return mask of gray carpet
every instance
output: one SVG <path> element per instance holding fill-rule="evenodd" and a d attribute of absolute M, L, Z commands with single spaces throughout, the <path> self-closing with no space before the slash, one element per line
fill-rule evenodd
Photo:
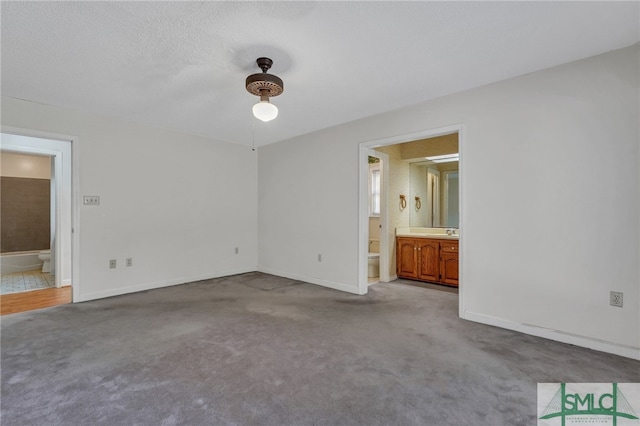
<path fill-rule="evenodd" d="M 369 296 L 350 295 L 321 287 L 259 273 L 252 273 L 2 317 L 2 350 L 1 425 L 406 425 L 536 425 L 536 382 L 640 382 L 640 362 L 457 319 L 457 294 L 398 282 L 371 286 Z"/>

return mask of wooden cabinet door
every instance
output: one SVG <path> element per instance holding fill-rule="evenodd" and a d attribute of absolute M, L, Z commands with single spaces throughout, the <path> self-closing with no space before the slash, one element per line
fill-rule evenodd
<path fill-rule="evenodd" d="M 459 278 L 459 256 L 457 252 L 443 252 L 441 255 L 441 281 L 446 284 L 458 286 Z"/>
<path fill-rule="evenodd" d="M 419 239 L 417 241 L 419 261 L 419 272 L 418 277 L 422 280 L 438 282 L 440 278 L 439 243 L 440 242 L 426 239 Z"/>
<path fill-rule="evenodd" d="M 396 257 L 397 265 L 397 274 L 399 277 L 412 278 L 418 278 L 418 263 L 416 241 L 410 238 L 397 238 L 397 245 Z"/>

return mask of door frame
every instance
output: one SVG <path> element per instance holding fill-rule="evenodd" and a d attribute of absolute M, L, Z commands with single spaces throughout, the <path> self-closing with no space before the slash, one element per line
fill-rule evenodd
<path fill-rule="evenodd" d="M 384 178 L 388 175 L 389 167 L 389 159 L 387 154 L 366 148 L 360 150 L 360 156 L 364 156 L 364 160 L 360 160 L 360 187 L 362 188 L 363 181 L 366 188 L 364 197 L 360 192 L 359 201 L 359 214 L 361 219 L 364 214 L 367 220 L 359 222 L 359 232 L 361 237 L 359 243 L 359 273 L 358 294 L 362 295 L 367 294 L 368 282 L 369 226 L 369 170 L 368 157 L 372 156 L 380 159 L 381 166 L 380 195 L 380 226 L 379 281 L 384 282 L 390 282 L 390 276 L 388 254 L 388 234 L 386 231 L 388 228 L 388 208 L 387 204 L 388 184 L 388 179 Z M 364 262 L 361 254 L 364 253 Z M 361 281 L 364 275 L 364 283 Z"/>
<path fill-rule="evenodd" d="M 47 140 L 57 142 L 69 143 L 69 151 L 61 149 L 63 148 L 37 146 L 29 141 L 17 141 L 9 143 L 3 142 L 1 147 L 3 151 L 30 154 L 39 154 L 53 157 L 54 164 L 54 173 L 56 173 L 56 199 L 55 203 L 56 215 L 56 235 L 55 248 L 56 256 L 54 260 L 56 273 L 55 278 L 56 288 L 68 284 L 72 284 L 72 301 L 79 300 L 80 289 L 79 266 L 80 241 L 79 236 L 78 192 L 79 160 L 79 138 L 73 136 L 3 125 L 1 129 L 2 134 Z M 70 236 L 70 259 L 63 259 L 62 252 L 62 239 L 59 232 L 59 223 L 62 219 L 62 213 L 64 194 L 64 181 L 62 177 L 62 169 L 64 165 L 70 167 L 71 179 L 68 204 L 71 222 Z M 62 282 L 63 261 L 70 262 L 71 282 L 66 284 Z"/>
<path fill-rule="evenodd" d="M 446 126 L 362 142 L 359 146 L 359 171 L 360 175 L 359 186 L 359 225 L 358 286 L 358 294 L 365 295 L 368 290 L 368 276 L 367 272 L 368 256 L 368 157 L 375 148 L 403 143 L 456 133 L 458 134 L 459 170 L 459 208 L 462 212 L 465 188 L 464 179 L 464 155 L 465 141 L 464 124 L 455 124 Z M 383 163 L 382 182 L 384 205 L 381 205 L 381 222 L 383 226 L 380 240 L 380 252 L 389 253 L 388 225 L 387 220 L 387 197 L 391 196 L 388 192 L 388 161 Z M 461 230 L 459 239 L 461 248 L 459 254 L 459 317 L 465 312 L 465 288 L 463 268 L 465 253 L 464 248 L 463 215 L 460 214 L 459 230 Z M 386 259 L 387 280 L 393 277 L 390 273 L 390 259 Z M 383 259 L 381 254 L 380 262 L 381 266 L 380 278 L 383 282 Z M 382 153 L 375 153 L 376 157 Z"/>

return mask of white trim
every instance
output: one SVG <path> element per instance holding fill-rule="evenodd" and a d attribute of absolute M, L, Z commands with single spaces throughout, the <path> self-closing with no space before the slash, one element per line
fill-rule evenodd
<path fill-rule="evenodd" d="M 54 274 L 55 284 L 57 288 L 62 288 L 62 270 L 63 260 L 61 255 L 62 251 L 61 225 L 64 199 L 64 178 L 62 174 L 63 166 L 63 162 L 68 161 L 60 150 L 53 158 L 52 164 L 54 165 L 53 172 L 55 179 L 54 183 L 55 187 L 55 203 L 54 207 L 55 211 L 54 252 Z M 69 206 L 70 214 L 71 212 L 71 207 Z"/>
<path fill-rule="evenodd" d="M 459 295 L 459 317 L 465 312 L 466 292 L 464 291 L 465 285 L 463 262 L 467 257 L 466 245 L 464 242 L 463 216 L 469 213 L 464 210 L 464 198 L 463 194 L 466 189 L 466 184 L 464 181 L 464 157 L 463 153 L 465 148 L 466 137 L 466 133 L 464 125 L 458 125 L 458 154 L 459 152 L 458 177 L 458 198 L 459 220 L 458 224 L 459 234 L 459 283 L 458 287 Z"/>
<path fill-rule="evenodd" d="M 534 325 L 519 323 L 490 316 L 471 312 L 465 312 L 461 318 L 471 321 L 514 331 L 547 339 L 609 353 L 637 360 L 640 360 L 640 348 L 612 343 L 579 335 L 576 335 Z"/>
<path fill-rule="evenodd" d="M 80 295 L 74 302 L 83 302 L 110 297 L 167 287 L 171 286 L 191 283 L 199 281 L 218 278 L 246 273 L 255 272 L 256 268 L 243 268 L 224 271 L 215 274 L 211 274 L 167 280 L 146 283 L 132 286 L 122 287 Z"/>
<path fill-rule="evenodd" d="M 464 143 L 464 124 L 455 124 L 416 132 L 363 142 L 359 144 L 359 167 L 360 171 L 359 194 L 360 211 L 359 218 L 359 268 L 358 281 L 361 294 L 366 294 L 367 275 L 368 242 L 365 238 L 368 234 L 368 213 L 365 207 L 363 211 L 363 203 L 367 206 L 368 188 L 367 181 L 363 180 L 364 166 L 368 164 L 367 157 L 371 149 L 378 147 L 393 145 L 423 139 L 456 133 L 458 134 L 458 151 L 460 155 L 459 166 L 459 200 L 460 218 L 459 227 L 460 231 L 459 274 L 459 314 L 461 318 L 464 311 L 465 301 L 463 263 L 466 256 L 463 227 L 463 193 L 465 188 L 463 171 L 464 165 L 463 159 Z M 383 198 L 388 190 L 388 160 L 386 169 L 383 161 Z M 382 236 L 389 232 L 381 232 L 381 253 L 383 249 Z M 388 230 L 388 223 L 383 223 L 383 230 Z M 382 264 L 383 260 L 381 257 L 381 281 L 382 279 Z M 381 221 L 387 220 L 385 216 Z M 381 206 L 381 211 L 386 207 Z M 387 259 L 387 271 L 389 263 Z"/>
<path fill-rule="evenodd" d="M 353 294 L 362 295 L 366 294 L 366 287 L 364 293 L 360 292 L 359 287 L 325 280 L 317 279 L 312 277 L 289 273 L 268 268 L 259 267 L 257 271 L 271 275 L 278 276 L 321 286 Z"/>
<path fill-rule="evenodd" d="M 389 222 L 388 205 L 389 187 L 388 183 L 389 169 L 389 156 L 383 152 L 374 151 L 376 155 L 380 160 L 382 164 L 381 177 L 381 195 L 380 240 L 379 277 L 381 282 L 388 282 L 392 280 L 390 276 L 389 265 Z M 366 275 L 368 275 L 368 267 L 367 271 Z"/>
<path fill-rule="evenodd" d="M 373 156 L 374 151 L 370 149 L 363 149 L 361 145 L 359 152 L 359 162 L 358 166 L 359 174 L 359 201 L 358 244 L 358 279 L 357 294 L 366 294 L 368 290 L 368 256 L 369 200 L 369 187 L 368 183 L 369 179 L 369 170 L 368 157 Z M 366 220 L 362 220 L 363 216 L 366 216 Z M 362 190 L 363 186 L 365 189 L 364 194 Z M 382 246 L 380 250 L 382 253 Z"/>

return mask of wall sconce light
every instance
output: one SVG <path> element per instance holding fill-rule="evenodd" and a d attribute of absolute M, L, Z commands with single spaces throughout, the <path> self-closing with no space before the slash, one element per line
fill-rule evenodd
<path fill-rule="evenodd" d="M 276 118 L 278 114 L 278 108 L 269 102 L 269 97 L 274 97 L 283 93 L 283 81 L 278 76 L 266 73 L 271 67 L 273 62 L 270 58 L 262 57 L 256 60 L 257 65 L 261 68 L 263 72 L 251 75 L 246 78 L 246 90 L 252 94 L 260 97 L 260 101 L 252 107 L 252 111 L 254 116 L 262 121 L 267 122 Z"/>
<path fill-rule="evenodd" d="M 400 209 L 403 210 L 405 209 L 407 204 L 406 200 L 406 196 L 404 194 L 400 194 Z"/>
<path fill-rule="evenodd" d="M 420 210 L 421 206 L 421 200 L 419 196 L 416 196 L 415 199 L 415 205 L 416 211 Z"/>

